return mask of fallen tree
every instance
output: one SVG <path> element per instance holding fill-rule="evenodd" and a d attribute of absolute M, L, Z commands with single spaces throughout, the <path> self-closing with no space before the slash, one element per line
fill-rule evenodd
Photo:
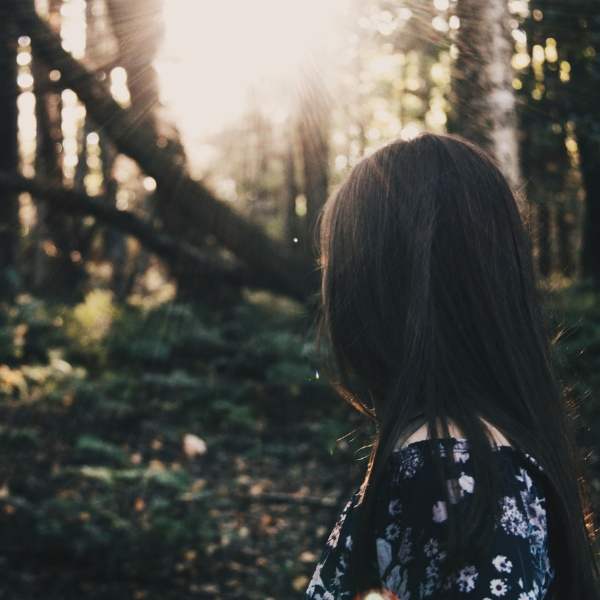
<path fill-rule="evenodd" d="M 0 190 L 12 192 L 27 192 L 49 203 L 52 209 L 70 213 L 93 216 L 104 224 L 134 237 L 149 250 L 169 263 L 180 261 L 188 262 L 198 277 L 204 278 L 208 283 L 217 282 L 237 286 L 260 287 L 273 287 L 270 279 L 261 279 L 260 273 L 256 273 L 241 265 L 232 263 L 224 259 L 210 256 L 191 245 L 177 240 L 155 229 L 151 224 L 131 212 L 117 209 L 100 196 L 96 197 L 90 196 L 80 191 L 68 189 L 44 180 L 28 178 L 11 173 L 0 172 Z"/>
<path fill-rule="evenodd" d="M 99 78 L 62 48 L 60 38 L 44 20 L 19 4 L 16 17 L 23 32 L 28 34 L 38 49 L 39 56 L 49 69 L 60 70 L 62 84 L 75 92 L 100 130 L 112 140 L 117 150 L 135 160 L 143 171 L 154 178 L 162 189 L 171 191 L 173 210 L 181 211 L 182 217 L 198 225 L 198 231 L 211 232 L 223 246 L 232 252 L 252 270 L 264 283 L 265 287 L 279 291 L 301 300 L 309 298 L 317 288 L 317 269 L 307 257 L 293 254 L 284 244 L 270 237 L 257 225 L 247 220 L 218 198 L 202 183 L 191 178 L 168 146 L 168 141 L 157 136 L 154 128 L 145 126 L 145 119 L 122 107 L 114 100 L 105 82 Z"/>

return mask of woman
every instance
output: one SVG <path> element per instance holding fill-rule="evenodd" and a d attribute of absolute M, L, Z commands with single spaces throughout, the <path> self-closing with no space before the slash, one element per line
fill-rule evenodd
<path fill-rule="evenodd" d="M 494 161 L 479 148 L 457 136 L 423 134 L 412 140 L 391 142 L 358 163 L 325 206 L 320 216 L 320 249 L 322 276 L 320 333 L 327 335 L 338 373 L 334 385 L 342 397 L 372 421 L 376 429 L 365 479 L 341 510 L 304 597 L 324 600 L 366 598 L 368 590 L 380 590 L 386 598 L 560 599 L 571 600 L 598 599 L 598 568 L 592 544 L 594 534 L 579 460 L 564 400 L 550 363 L 550 352 L 533 271 L 530 246 L 513 193 Z"/>

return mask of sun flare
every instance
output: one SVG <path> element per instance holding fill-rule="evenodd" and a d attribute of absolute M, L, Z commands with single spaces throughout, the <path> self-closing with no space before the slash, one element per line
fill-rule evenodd
<path fill-rule="evenodd" d="M 246 105 L 245 101 L 252 91 L 280 97 L 286 93 L 281 91 L 296 80 L 305 62 L 318 54 L 319 69 L 323 68 L 335 51 L 336 32 L 347 0 L 256 0 L 249 2 L 242 0 L 197 1 L 185 0 L 169 0 L 164 4 L 165 39 L 156 63 L 161 85 L 161 96 L 166 106 L 171 109 L 181 123 L 182 130 L 192 136 L 216 131 L 228 121 L 240 115 Z M 274 110 L 285 111 L 285 106 L 275 103 Z"/>

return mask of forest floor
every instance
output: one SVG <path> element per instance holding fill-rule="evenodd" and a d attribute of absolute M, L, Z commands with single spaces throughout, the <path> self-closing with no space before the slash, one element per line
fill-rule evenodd
<path fill-rule="evenodd" d="M 93 293 L 77 306 L 50 305 L 27 296 L 3 310 L 0 322 L 0 445 L 4 449 L 0 469 L 0 570 L 3 574 L 0 598 L 133 598 L 137 599 L 226 598 L 260 599 L 301 597 L 341 504 L 357 481 L 359 465 L 347 440 L 336 441 L 358 425 L 359 418 L 330 392 L 313 370 L 314 350 L 301 314 L 285 303 L 281 314 L 260 302 L 240 305 L 220 317 L 178 304 L 149 309 L 113 306 L 109 294 Z"/>
<path fill-rule="evenodd" d="M 368 452 L 361 417 L 337 398 L 315 372 L 316 356 L 303 314 L 293 305 L 258 296 L 222 313 L 179 305 L 146 308 L 114 305 L 108 293 L 94 292 L 76 306 L 50 305 L 28 296 L 2 309 L 0 320 L 0 445 L 3 449 L 0 476 L 0 598 L 26 600 L 30 598 L 155 599 L 195 598 L 259 600 L 301 598 L 343 502 L 358 486 Z M 563 312 L 568 302 L 570 325 L 556 357 L 575 397 L 586 399 L 582 413 L 587 427 L 581 441 L 591 448 L 592 492 L 599 492 L 596 443 L 600 438 L 597 369 L 600 358 L 600 317 L 597 306 L 579 298 L 561 297 L 557 305 Z"/>

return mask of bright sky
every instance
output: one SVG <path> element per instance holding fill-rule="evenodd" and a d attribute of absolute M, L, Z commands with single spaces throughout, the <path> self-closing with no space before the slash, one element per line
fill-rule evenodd
<path fill-rule="evenodd" d="M 319 57 L 319 68 L 324 68 L 335 49 L 335 33 L 348 0 L 213 0 L 167 0 L 164 4 L 166 31 L 164 43 L 156 63 L 160 78 L 162 99 L 176 117 L 178 124 L 186 135 L 196 137 L 218 130 L 228 121 L 238 116 L 247 108 L 248 90 L 254 86 L 264 101 L 272 101 L 270 109 L 280 113 L 272 116 L 284 118 L 286 102 L 281 103 L 281 90 L 291 90 L 300 65 L 313 53 Z"/>

